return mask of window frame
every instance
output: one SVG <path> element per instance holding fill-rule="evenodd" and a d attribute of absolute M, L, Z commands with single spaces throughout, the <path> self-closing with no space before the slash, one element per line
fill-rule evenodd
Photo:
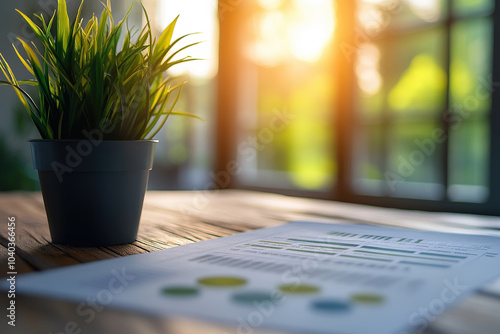
<path fill-rule="evenodd" d="M 224 188 L 235 188 L 278 193 L 289 195 L 404 209 L 500 215 L 500 174 L 494 171 L 500 171 L 500 131 L 496 130 L 495 125 L 500 125 L 500 95 L 495 88 L 491 96 L 491 109 L 488 115 L 490 131 L 489 194 L 487 201 L 483 203 L 453 202 L 448 199 L 446 192 L 448 186 L 449 148 L 448 139 L 443 145 L 443 157 L 441 163 L 440 175 L 445 187 L 445 198 L 441 200 L 433 200 L 360 194 L 353 189 L 353 168 L 354 164 L 353 149 L 353 142 L 357 127 L 355 112 L 335 112 L 331 120 L 336 132 L 335 136 L 336 146 L 331 153 L 331 158 L 336 160 L 338 164 L 337 178 L 333 187 L 327 191 L 311 191 L 295 189 L 255 186 L 238 182 L 238 173 L 233 173 Z M 238 82 L 240 75 L 237 56 L 242 48 L 242 32 L 238 24 L 245 17 L 246 9 L 244 2 L 220 17 L 220 61 L 218 81 L 218 103 L 216 141 L 216 155 L 215 174 L 227 172 L 231 164 L 237 163 L 237 114 L 240 94 Z M 335 4 L 337 20 L 341 20 L 337 25 L 333 46 L 337 51 L 334 60 L 334 75 L 342 78 L 342 85 L 338 85 L 334 110 L 356 110 L 355 101 L 356 82 L 353 62 L 340 52 L 340 44 L 355 45 L 357 38 L 356 1 L 335 0 Z M 444 63 L 447 79 L 445 108 L 442 113 L 449 109 L 450 80 L 451 32 L 454 23 L 471 17 L 452 15 L 452 1 L 447 1 L 447 12 L 445 20 L 438 23 L 445 28 L 445 58 Z M 495 6 L 490 16 L 493 22 L 492 59 L 492 82 L 500 82 L 500 61 L 494 61 L 500 58 L 500 13 Z M 441 120 L 441 126 L 447 136 L 450 132 L 449 123 Z M 219 0 L 219 9 L 228 7 L 228 0 Z"/>

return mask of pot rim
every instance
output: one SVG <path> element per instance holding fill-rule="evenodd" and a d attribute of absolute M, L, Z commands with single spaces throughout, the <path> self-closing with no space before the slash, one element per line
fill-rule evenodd
<path fill-rule="evenodd" d="M 127 171 L 152 170 L 153 164 L 155 147 L 159 141 L 155 140 L 109 141 L 90 139 L 72 140 L 48 140 L 40 139 L 28 141 L 31 148 L 33 165 L 35 170 L 56 172 L 61 175 L 66 173 L 87 171 L 96 172 Z"/>

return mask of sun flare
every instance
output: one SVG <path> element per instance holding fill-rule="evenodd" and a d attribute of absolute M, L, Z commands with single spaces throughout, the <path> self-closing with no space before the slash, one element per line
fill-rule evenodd
<path fill-rule="evenodd" d="M 333 36 L 335 25 L 334 11 L 332 1 L 326 0 L 295 0 L 287 2 L 279 0 L 259 0 L 258 2 L 261 8 L 261 12 L 254 22 L 255 33 L 256 37 L 248 51 L 250 58 L 260 65 L 269 66 L 274 66 L 286 61 L 291 58 L 312 63 L 320 59 Z"/>

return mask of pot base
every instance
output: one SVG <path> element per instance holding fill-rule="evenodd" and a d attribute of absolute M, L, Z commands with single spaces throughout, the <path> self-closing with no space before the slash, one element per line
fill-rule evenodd
<path fill-rule="evenodd" d="M 65 176 L 64 182 L 60 183 L 55 173 L 48 171 L 39 171 L 39 177 L 53 243 L 72 246 L 82 246 L 95 247 L 130 243 L 136 240 L 143 202 L 149 175 L 149 170 L 144 171 L 122 172 L 74 172 Z"/>

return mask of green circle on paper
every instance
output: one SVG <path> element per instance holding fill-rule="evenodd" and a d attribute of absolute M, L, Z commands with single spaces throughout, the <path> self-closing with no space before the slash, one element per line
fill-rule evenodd
<path fill-rule="evenodd" d="M 261 303 L 265 301 L 271 301 L 272 298 L 270 293 L 258 291 L 247 291 L 243 292 L 236 293 L 232 296 L 232 300 L 239 303 L 246 304 L 253 304 L 254 302 Z"/>
<path fill-rule="evenodd" d="M 316 286 L 312 285 L 296 285 L 292 284 L 290 285 L 281 285 L 279 288 L 280 291 L 284 293 L 291 294 L 307 294 L 316 293 L 320 291 L 320 288 Z"/>
<path fill-rule="evenodd" d="M 221 287 L 225 288 L 242 286 L 246 284 L 247 282 L 245 279 L 237 277 L 225 276 L 216 276 L 212 277 L 208 277 L 199 279 L 198 282 L 201 285 L 211 287 Z"/>
<path fill-rule="evenodd" d="M 199 292 L 198 288 L 180 286 L 176 286 L 174 287 L 170 287 L 162 289 L 162 293 L 165 295 L 175 297 L 188 297 L 197 295 Z"/>
<path fill-rule="evenodd" d="M 384 301 L 384 297 L 380 295 L 376 294 L 354 294 L 350 297 L 353 302 L 365 304 L 378 304 L 383 302 Z"/>

